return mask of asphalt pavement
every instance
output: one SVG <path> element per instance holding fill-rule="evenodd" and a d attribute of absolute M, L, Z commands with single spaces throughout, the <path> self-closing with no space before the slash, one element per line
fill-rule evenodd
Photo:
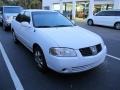
<path fill-rule="evenodd" d="M 107 46 L 108 50 L 108 54 L 114 57 L 111 57 L 107 56 L 105 62 L 98 67 L 94 69 L 85 72 L 74 74 L 66 74 L 68 75 L 61 74 L 55 73 L 57 72 L 50 71 L 46 73 L 43 73 L 39 71 L 34 62 L 32 53 L 21 44 L 22 43 L 15 44 L 13 41 L 12 35 L 10 31 L 6 32 L 1 28 L 0 29 L 0 41 L 15 71 L 18 78 L 22 85 L 24 90 L 120 90 L 120 59 L 119 61 L 120 55 L 120 31 L 116 30 L 115 30 L 112 28 L 97 26 L 87 26 L 84 22 L 82 23 L 77 23 L 82 27 L 88 29 L 98 34 L 102 37 L 104 41 Z M 0 53 L 0 90 L 15 90 L 16 88 L 13 80 L 10 76 L 9 70 L 8 70 L 3 57 L 5 57 Z"/>

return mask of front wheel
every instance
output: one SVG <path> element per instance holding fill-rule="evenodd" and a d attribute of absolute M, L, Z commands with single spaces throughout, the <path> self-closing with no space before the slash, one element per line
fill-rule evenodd
<path fill-rule="evenodd" d="M 91 26 L 93 25 L 93 20 L 89 19 L 87 22 L 88 25 Z"/>
<path fill-rule="evenodd" d="M 34 59 L 38 67 L 41 71 L 46 71 L 47 70 L 47 66 L 45 58 L 43 52 L 40 48 L 41 47 L 35 47 L 33 52 L 34 54 Z"/>
<path fill-rule="evenodd" d="M 115 29 L 120 30 L 120 22 L 119 22 L 114 25 Z"/>

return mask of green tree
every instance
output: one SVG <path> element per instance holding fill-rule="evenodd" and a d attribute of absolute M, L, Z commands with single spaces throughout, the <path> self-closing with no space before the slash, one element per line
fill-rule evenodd
<path fill-rule="evenodd" d="M 39 0 L 32 0 L 32 2 L 30 4 L 30 8 L 41 8 L 41 1 Z"/>
<path fill-rule="evenodd" d="M 42 8 L 42 0 L 17 0 L 16 3 L 16 4 L 21 6 L 25 8 Z"/>
<path fill-rule="evenodd" d="M 4 2 L 0 0 L 0 6 L 4 5 Z"/>

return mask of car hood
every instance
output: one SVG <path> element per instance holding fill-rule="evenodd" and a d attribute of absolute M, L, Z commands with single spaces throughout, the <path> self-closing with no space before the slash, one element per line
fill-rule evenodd
<path fill-rule="evenodd" d="M 66 47 L 76 49 L 87 47 L 99 44 L 103 42 L 101 38 L 101 37 L 94 33 L 83 28 L 76 26 L 72 27 L 65 27 L 51 28 L 47 29 L 49 28 L 44 28 L 41 30 L 41 29 L 37 31 L 42 31 L 42 33 L 46 35 L 46 37 L 48 37 L 50 39 L 54 40 L 59 46 L 60 47 Z"/>

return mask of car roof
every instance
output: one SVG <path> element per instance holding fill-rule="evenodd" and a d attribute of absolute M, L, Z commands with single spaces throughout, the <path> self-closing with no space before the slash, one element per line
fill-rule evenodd
<path fill-rule="evenodd" d="M 58 12 L 53 10 L 49 10 L 37 9 L 26 9 L 23 11 L 35 12 Z"/>

